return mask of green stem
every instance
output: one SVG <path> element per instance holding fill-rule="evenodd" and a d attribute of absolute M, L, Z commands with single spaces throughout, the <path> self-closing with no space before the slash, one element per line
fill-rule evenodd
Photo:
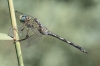
<path fill-rule="evenodd" d="M 16 30 L 13 30 L 14 36 L 14 40 L 15 38 L 14 43 L 16 52 L 18 63 L 19 66 L 24 66 L 23 61 L 22 55 L 20 45 L 20 43 L 15 41 L 20 39 L 19 38 L 18 34 Z M 8 5 L 10 13 L 12 23 L 12 27 L 15 29 L 17 29 L 17 26 L 16 21 L 14 8 L 13 4 L 13 0 L 8 0 Z"/>

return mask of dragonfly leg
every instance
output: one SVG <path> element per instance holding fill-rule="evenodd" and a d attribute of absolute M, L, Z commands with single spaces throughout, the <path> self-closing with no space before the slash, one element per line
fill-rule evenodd
<path fill-rule="evenodd" d="M 22 26 L 21 31 L 23 31 L 25 27 L 25 24 L 23 24 L 23 28 Z"/>
<path fill-rule="evenodd" d="M 23 31 L 25 27 L 25 26 L 20 30 Z"/>
<path fill-rule="evenodd" d="M 29 29 L 28 27 L 27 29 L 27 33 L 25 38 L 19 40 L 17 41 L 22 41 L 28 39 L 29 37 L 29 33 L 28 35 Z M 24 29 L 24 28 L 23 27 L 23 29 Z"/>

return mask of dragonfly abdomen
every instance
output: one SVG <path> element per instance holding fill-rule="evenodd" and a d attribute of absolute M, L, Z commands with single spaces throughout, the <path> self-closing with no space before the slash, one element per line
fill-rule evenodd
<path fill-rule="evenodd" d="M 88 52 L 81 47 L 65 39 L 55 34 L 51 33 L 47 34 L 49 35 L 57 38 L 60 40 L 65 42 L 66 43 L 71 45 L 85 53 L 86 53 Z"/>

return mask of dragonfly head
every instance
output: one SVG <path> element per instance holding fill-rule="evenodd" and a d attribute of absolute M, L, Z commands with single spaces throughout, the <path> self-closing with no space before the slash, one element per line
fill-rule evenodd
<path fill-rule="evenodd" d="M 20 16 L 19 20 L 20 18 L 20 22 L 24 23 L 26 19 L 27 16 L 25 15 L 20 15 Z"/>

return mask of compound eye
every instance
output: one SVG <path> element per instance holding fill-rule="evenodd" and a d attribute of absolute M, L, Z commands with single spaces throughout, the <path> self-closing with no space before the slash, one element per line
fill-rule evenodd
<path fill-rule="evenodd" d="M 21 15 L 20 20 L 21 22 L 25 22 L 26 18 L 26 15 Z"/>

